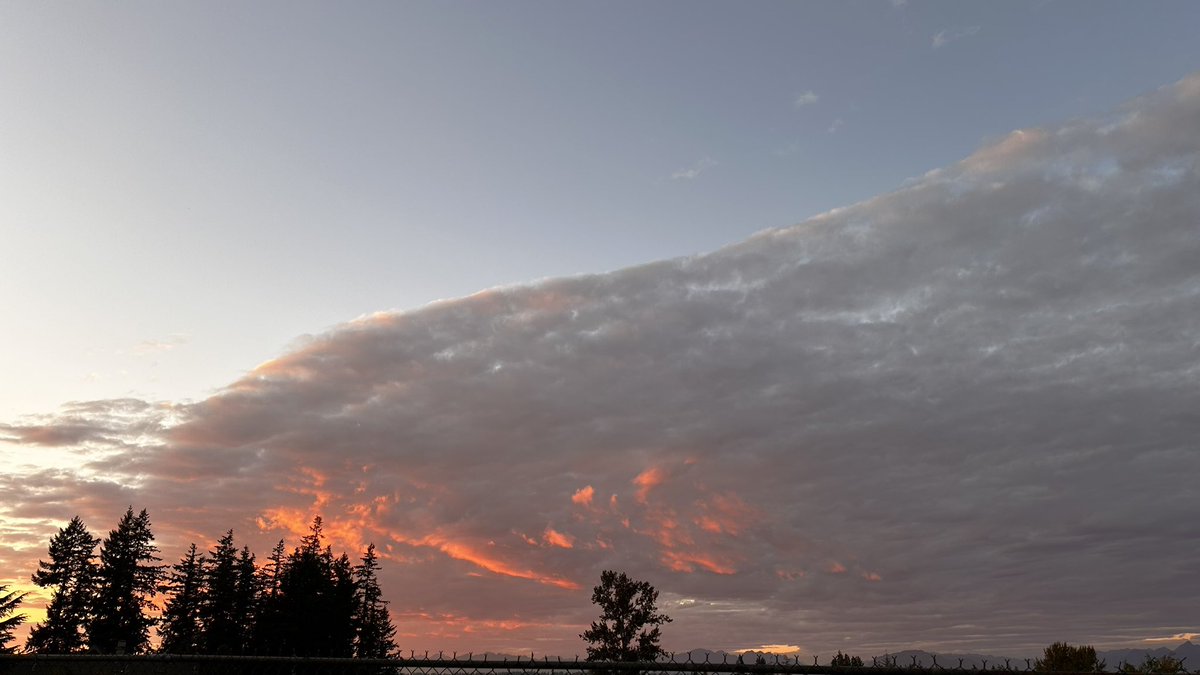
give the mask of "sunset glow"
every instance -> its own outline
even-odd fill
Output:
[[[0,4],[0,229],[5,255],[0,278],[0,584],[26,593],[18,644],[45,615],[51,591],[30,581],[56,532],[77,515],[102,539],[129,509],[146,509],[162,566],[176,565],[192,545],[210,553],[227,532],[263,566],[279,542],[291,553],[321,520],[323,568],[343,599],[372,587],[346,572],[374,544],[379,584],[404,650],[575,657],[597,612],[592,591],[607,570],[649,583],[658,593],[663,648],[675,652],[877,656],[911,649],[1027,658],[1056,640],[1150,651],[1198,639],[1200,502],[1200,66],[1200,3],[1005,2],[721,3],[291,3]]]

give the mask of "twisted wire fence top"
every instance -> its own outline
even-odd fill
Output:
[[[84,654],[60,655],[0,655],[0,675],[110,675],[318,675],[519,675],[523,673],[558,673],[562,675],[614,675],[620,673],[652,675],[659,673],[742,673],[758,675],[896,675],[935,672],[939,675],[980,675],[986,672],[1019,673],[1034,672],[1033,659],[1001,659],[967,667],[962,659],[945,666],[934,656],[928,664],[911,655],[907,663],[895,657],[874,657],[870,665],[856,666],[820,665],[816,656],[805,658],[781,655],[746,655],[707,653],[702,658],[689,654],[672,654],[653,662],[591,662],[575,657],[504,656],[492,654],[411,652],[386,659],[362,659],[323,657],[220,655],[106,655]],[[1183,670],[1175,675],[1195,672]]]

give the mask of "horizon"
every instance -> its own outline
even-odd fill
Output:
[[[227,528],[260,555],[282,536],[291,546],[321,514],[332,546],[353,553],[376,542],[401,648],[565,655],[595,612],[586,598],[601,569],[623,570],[660,590],[666,648],[877,655],[905,650],[1033,656],[1052,641],[1153,649],[1197,636],[1198,439],[1200,295],[1200,47],[1193,40],[1200,4],[1165,3],[1152,13],[1115,3],[1017,3],[1001,6],[896,1],[732,8],[721,4],[452,6],[250,7],[9,6],[0,10],[0,85],[22,102],[0,127],[0,227],[15,254],[0,276],[9,328],[0,347],[0,583],[31,592],[21,610],[40,621],[47,596],[28,581],[52,534],[76,513],[101,536],[128,504],[149,509],[165,565],[193,542],[206,551]]]

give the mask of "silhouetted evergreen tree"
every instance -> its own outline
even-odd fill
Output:
[[[239,615],[238,588],[239,577],[238,562],[238,552],[233,542],[233,531],[229,530],[218,541],[205,562],[204,591],[201,607],[201,622],[203,626],[203,636],[202,643],[204,652],[210,654],[232,654],[238,652],[242,644],[244,626]]]
[[[273,622],[267,632],[275,640],[274,644],[281,653],[308,656],[349,656],[353,649],[352,610],[354,601],[346,602],[346,579],[352,584],[348,562],[335,564],[331,550],[323,546],[322,521],[319,516],[314,519],[310,533],[303,538],[300,545],[289,555],[281,569],[279,588],[271,604],[270,615]]]
[[[285,541],[281,539],[273,549],[266,563],[259,573],[259,583],[260,591],[264,597],[274,597],[278,592],[282,570],[286,557]]]
[[[260,598],[256,620],[254,624],[252,650],[260,654],[281,654],[279,647],[284,621],[282,614],[282,604],[279,589],[286,561],[285,552],[285,542],[281,539],[275,546],[267,563],[259,572]]]
[[[239,619],[239,633],[238,653],[247,653],[252,645],[252,637],[259,614],[261,590],[255,556],[248,547],[242,547],[237,563],[237,581],[235,591],[235,603],[236,613]]]
[[[14,591],[8,591],[8,586],[0,584],[0,654],[9,654],[15,652],[15,647],[9,644],[13,638],[12,634],[15,628],[24,623],[26,616],[22,614],[13,614],[21,602],[25,594]]]
[[[99,539],[91,535],[80,518],[76,516],[51,539],[49,545],[49,562],[39,560],[38,569],[30,579],[41,588],[53,588],[45,621],[33,627],[26,643],[26,650],[41,653],[63,654],[83,651],[85,644],[85,629],[95,591],[96,569],[94,564],[95,552]]]
[[[374,544],[370,544],[363,556],[360,564],[354,568],[355,581],[357,588],[356,607],[354,620],[355,626],[355,656],[362,658],[386,658],[397,650],[394,642],[395,628],[392,624],[387,606],[388,602],[383,600],[378,578],[379,563]]]
[[[184,557],[172,567],[162,591],[171,595],[165,605],[159,629],[161,651],[166,653],[183,654],[200,652],[202,635],[201,614],[204,569],[202,558],[193,542]]]
[[[87,627],[89,649],[102,653],[142,653],[148,648],[148,631],[155,621],[146,612],[154,608],[152,598],[158,586],[163,571],[161,566],[153,564],[161,560],[157,556],[158,549],[154,546],[148,513],[144,509],[136,516],[130,506],[116,527],[101,544],[100,565],[97,574],[97,589],[91,617]]]
[[[331,548],[327,547],[326,555],[331,561],[332,588],[333,592],[330,607],[332,621],[329,626],[329,634],[330,656],[349,657],[354,656],[355,628],[354,618],[357,602],[357,585],[354,578],[352,564],[345,552],[334,560]]]

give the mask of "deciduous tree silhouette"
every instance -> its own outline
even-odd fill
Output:
[[[51,539],[49,545],[49,562],[39,561],[37,571],[30,577],[37,586],[53,589],[45,621],[34,626],[26,643],[26,649],[32,652],[62,654],[82,651],[85,646],[85,630],[96,588],[95,550],[100,540],[89,533],[81,518],[76,516]]]
[[[661,636],[660,625],[673,621],[670,617],[658,612],[656,605],[658,592],[649,582],[633,580],[624,573],[607,570],[602,572],[600,585],[594,587],[592,602],[601,608],[601,615],[580,637],[587,642],[587,661],[652,661],[665,654],[659,643]]]
[[[863,667],[865,662],[859,657],[841,653],[840,649],[832,660],[830,665],[834,667]]]
[[[1104,672],[1105,662],[1098,658],[1094,647],[1087,645],[1073,646],[1063,642],[1055,642],[1044,649],[1043,657],[1035,661],[1035,670],[1042,672],[1060,672],[1093,673]]]
[[[154,546],[148,513],[144,509],[136,516],[130,507],[115,528],[101,544],[100,565],[97,574],[97,591],[87,631],[89,648],[100,653],[141,653],[148,649],[148,632],[155,620],[146,612],[155,608],[152,599],[164,570],[156,564],[160,559],[157,555],[158,549]]]
[[[8,590],[8,586],[0,584],[0,654],[9,654],[15,652],[15,647],[9,644],[13,638],[13,630],[25,621],[26,615],[13,613],[22,601],[24,594]]]
[[[1183,659],[1178,659],[1169,654],[1158,657],[1147,654],[1141,664],[1137,666],[1124,662],[1118,669],[1119,673],[1131,675],[1135,674],[1156,675],[1176,675],[1187,672]]]

